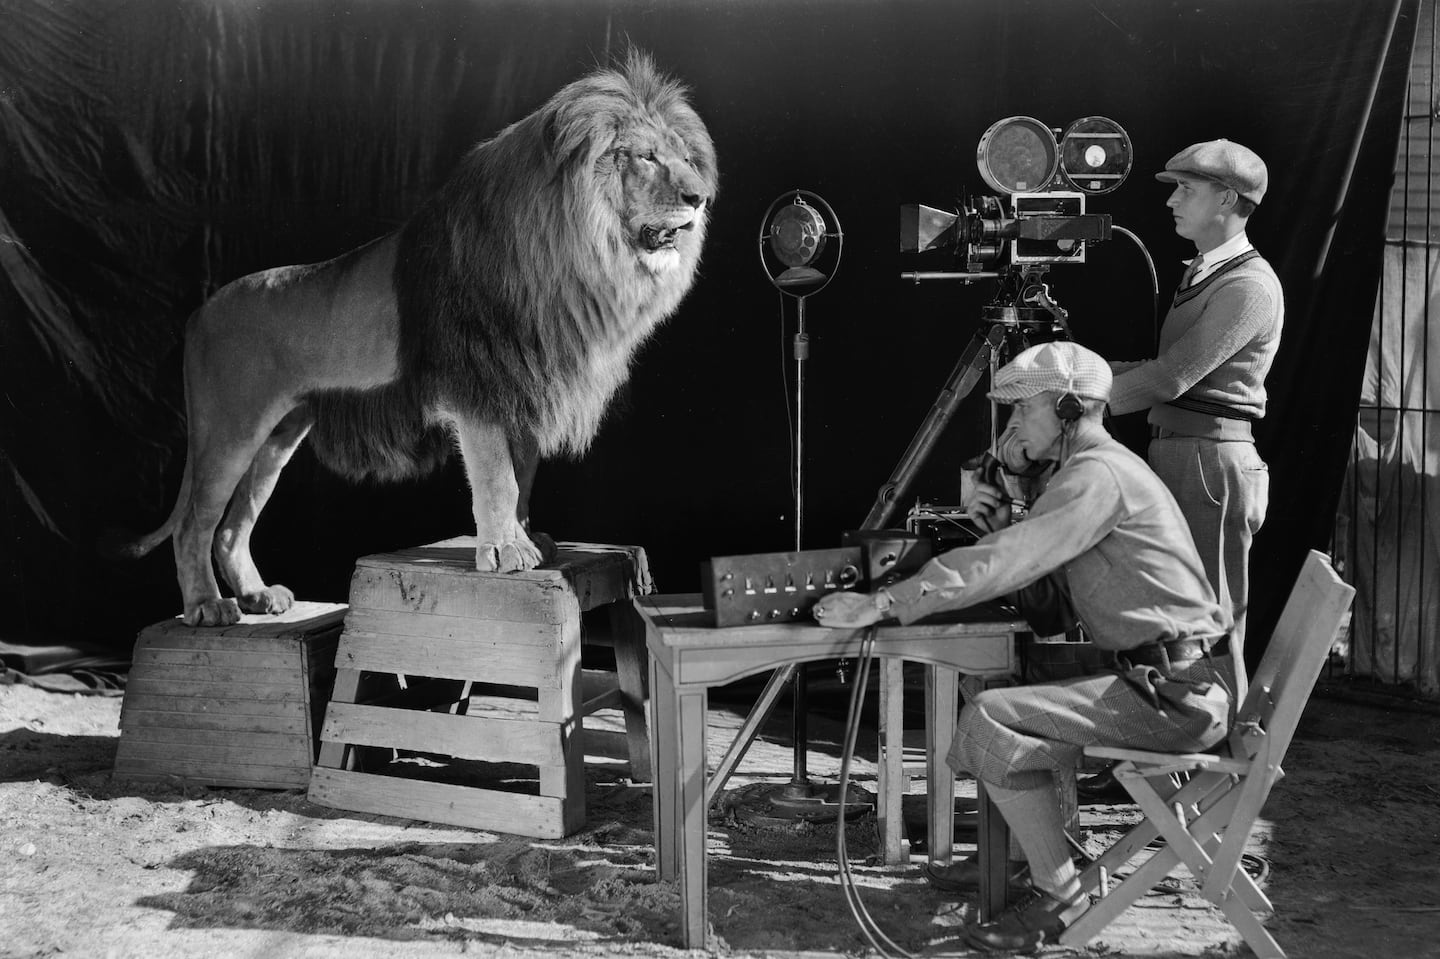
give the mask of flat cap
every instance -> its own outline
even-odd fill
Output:
[[[1260,203],[1268,187],[1268,173],[1266,165],[1258,155],[1244,146],[1222,138],[1192,145],[1179,152],[1166,163],[1164,171],[1156,174],[1156,180],[1174,182],[1187,174],[1212,180],[1232,189],[1256,204]]]
[[[996,372],[988,397],[998,403],[1010,403],[1049,391],[1073,393],[1083,398],[1108,401],[1112,382],[1112,374],[1108,364],[1096,353],[1072,341],[1054,341],[1027,348]]]

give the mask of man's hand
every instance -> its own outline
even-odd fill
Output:
[[[1010,498],[1002,488],[985,481],[976,472],[963,505],[967,514],[976,525],[987,532],[992,532],[1010,525],[1012,515]]]
[[[880,620],[882,616],[872,594],[850,591],[841,591],[828,594],[821,598],[812,609],[813,616],[820,625],[828,627],[861,627],[870,625]]]
[[[1018,419],[1012,418],[995,442],[995,455],[1003,463],[1006,470],[1014,475],[1027,477],[1036,475],[1041,472],[1049,465],[1049,461],[1039,461],[1031,459],[1018,434]]]

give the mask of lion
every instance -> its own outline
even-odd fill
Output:
[[[187,320],[183,350],[187,452],[178,498],[164,526],[129,545],[128,554],[140,556],[172,536],[185,623],[218,627],[238,622],[242,613],[283,613],[295,602],[291,589],[264,581],[250,554],[251,532],[282,470],[307,435],[320,463],[352,479],[396,480],[432,469],[458,448],[471,490],[478,570],[527,571],[553,556],[553,539],[531,531],[528,502],[537,466],[544,456],[584,454],[639,345],[676,309],[695,281],[709,210],[718,186],[715,148],[682,83],[658,73],[649,56],[633,51],[620,66],[601,68],[565,86],[544,105],[468,151],[447,181],[399,230],[328,261],[269,269],[233,280],[204,302]],[[216,568],[234,595],[221,597]]]

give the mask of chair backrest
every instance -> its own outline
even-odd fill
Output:
[[[1261,745],[1278,761],[1285,753],[1356,590],[1340,579],[1325,555],[1312,549],[1307,555],[1260,664],[1251,681],[1246,699],[1237,713],[1230,740],[1231,754],[1238,758],[1251,758]]]

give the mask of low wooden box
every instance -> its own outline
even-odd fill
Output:
[[[114,770],[116,778],[217,786],[263,788],[306,788],[317,751],[319,727],[334,676],[334,655],[346,610],[345,604],[299,602],[283,615],[245,615],[240,623],[227,627],[188,627],[177,617],[143,629],[137,639],[120,715],[120,734]]]
[[[630,598],[651,589],[644,551],[634,547],[561,543],[555,561],[541,568],[519,573],[484,573],[474,570],[474,538],[464,538],[360,559],[352,579],[349,613],[336,655],[336,682],[321,733],[322,746],[310,781],[309,798],[320,805],[543,838],[560,838],[585,823],[584,717],[608,705],[624,712],[632,779],[649,781],[650,765],[644,713],[644,637]],[[615,665],[609,672],[582,670],[582,644],[602,634],[614,644]]]

